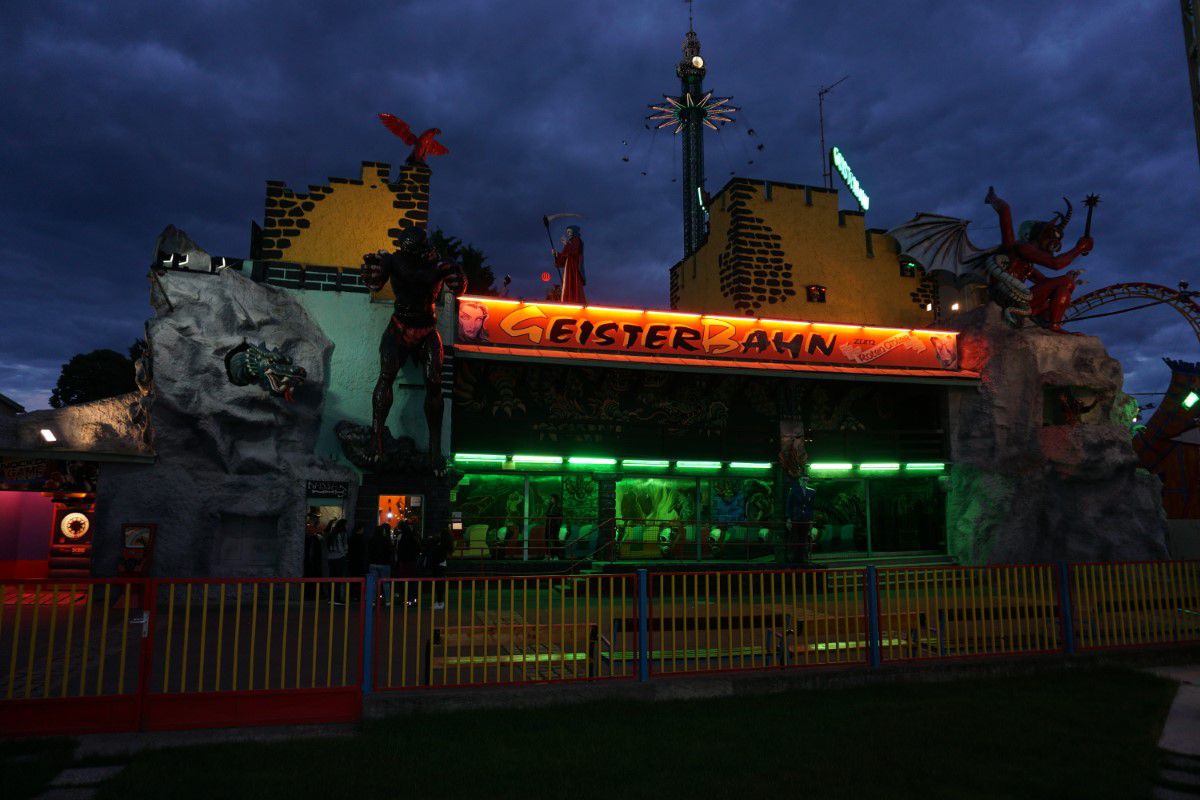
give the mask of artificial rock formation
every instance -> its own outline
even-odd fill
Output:
[[[999,307],[991,303],[956,319],[963,368],[981,371],[981,387],[950,392],[948,421],[952,461],[947,504],[949,552],[964,564],[1150,559],[1167,557],[1166,532],[1159,479],[1138,467],[1127,422],[1121,418],[1129,397],[1122,392],[1123,369],[1095,337],[1052,333],[1031,325],[1016,330],[1001,320]]]
[[[313,456],[332,345],[302,306],[285,291],[254,282],[232,269],[215,273],[168,270],[161,274],[151,294],[156,316],[146,324],[152,370],[149,411],[157,462],[153,465],[106,464],[102,470],[97,507],[98,537],[93,561],[98,575],[115,572],[121,544],[115,533],[127,522],[158,524],[151,573],[176,576],[284,576],[301,574],[307,480],[347,482],[346,508],[353,509],[356,478],[350,469]],[[264,342],[307,370],[307,378],[290,402],[258,385],[234,386],[227,375],[224,357],[245,340]]]

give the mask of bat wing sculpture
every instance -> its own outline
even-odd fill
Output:
[[[967,235],[968,220],[936,214],[920,213],[911,220],[890,231],[889,235],[897,240],[900,255],[909,258],[930,273],[941,271],[954,276],[956,283],[962,284],[968,280],[981,279],[984,272],[984,262],[996,249],[980,249],[972,244]]]

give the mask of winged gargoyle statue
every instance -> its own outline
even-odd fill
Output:
[[[1071,217],[1071,206],[1068,200],[1065,214],[1056,212],[1049,221],[1028,221],[1021,224],[1018,234],[1014,235],[1011,212],[1009,205],[990,189],[984,201],[995,209],[999,217],[1002,242],[993,248],[981,249],[972,244],[967,235],[969,220],[920,212],[913,219],[888,233],[897,240],[900,255],[917,263],[929,274],[946,272],[959,287],[971,282],[988,283],[994,301],[1004,308],[1005,319],[1015,325],[1020,317],[1030,317],[1051,330],[1061,331],[1062,317],[1070,303],[1070,294],[1078,283],[1079,269],[1052,278],[1044,274],[1033,265],[1055,270],[1065,269],[1080,255],[1085,255],[1093,248],[1090,233],[1091,215],[1099,197],[1091,194],[1085,202],[1088,212],[1085,234],[1072,249],[1060,255],[1063,231]]]

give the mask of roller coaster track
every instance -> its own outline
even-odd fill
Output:
[[[1170,288],[1162,285],[1146,283],[1119,283],[1097,289],[1074,300],[1064,316],[1063,323],[1091,317],[1090,312],[1108,304],[1131,300],[1146,300],[1151,301],[1141,308],[1156,305],[1167,305],[1185,317],[1200,343],[1200,307],[1195,298],[1196,292]]]

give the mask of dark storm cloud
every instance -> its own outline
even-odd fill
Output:
[[[157,231],[174,222],[214,254],[246,255],[249,220],[262,218],[263,180],[285,180],[299,190],[330,175],[355,176],[359,160],[401,161],[406,149],[374,121],[376,111],[392,111],[418,126],[439,126],[452,154],[435,162],[431,222],[483,248],[500,274],[513,273],[516,291],[532,295],[548,259],[541,214],[569,210],[586,214],[591,296],[603,302],[666,305],[667,272],[681,250],[677,139],[643,129],[645,104],[678,87],[673,72],[686,23],[686,6],[674,0],[590,4],[537,2],[301,3],[121,3],[30,3],[6,10],[0,32],[0,68],[6,77],[0,135],[6,190],[0,197],[0,391],[32,406],[43,405],[61,363],[74,352],[104,346],[124,349],[140,332],[147,312],[145,269]],[[1102,193],[1085,289],[1123,280],[1200,283],[1191,256],[1197,249],[1198,172],[1180,24],[1172,4],[1116,2],[1047,8],[1046,3],[795,3],[697,3],[697,28],[710,69],[708,84],[743,108],[739,124],[706,139],[708,187],[715,193],[731,173],[819,185],[821,164],[816,127],[816,88],[849,74],[827,103],[827,138],[842,147],[873,197],[869,225],[888,228],[923,209],[972,218],[975,244],[989,247],[998,237],[993,213],[981,203],[989,183],[1010,200],[1019,218],[1044,217],[1067,196]],[[1160,391],[1167,378],[1159,355],[1196,358],[1196,341],[1183,321],[1160,309],[1087,323],[1125,363],[1131,391]]]

